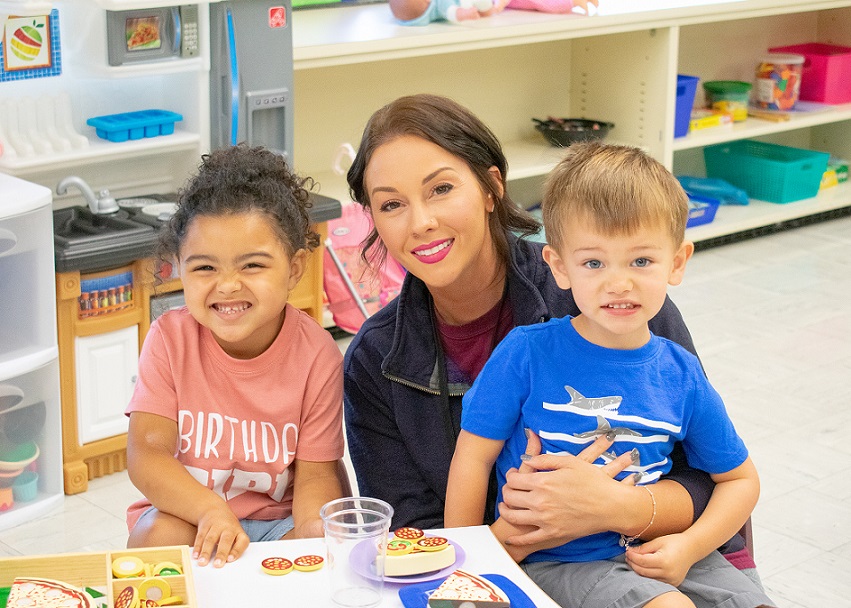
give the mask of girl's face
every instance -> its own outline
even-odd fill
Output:
[[[229,356],[241,359],[253,358],[265,351],[276,338],[283,324],[285,306],[290,292],[296,285],[304,270],[306,253],[302,249],[291,257],[266,216],[256,211],[232,215],[212,216],[199,215],[192,220],[180,248],[179,262],[186,303],[189,311],[196,320],[211,331],[216,341]]]
[[[466,162],[433,143],[418,137],[405,135],[398,137],[378,147],[374,152],[365,171],[364,181],[376,230],[390,255],[427,285],[432,292],[448,289],[474,289],[484,281],[491,281],[499,265],[488,223],[488,214],[494,210],[494,201],[484,190]],[[490,171],[499,183],[499,171],[494,166]]]
[[[601,233],[591,222],[571,218],[567,222],[564,241],[559,252],[547,245],[543,254],[559,286],[565,289],[570,288],[581,313],[572,323],[579,334],[592,343],[613,349],[635,349],[645,344],[650,338],[647,322],[658,313],[664,303],[668,285],[678,285],[682,280],[686,264],[693,252],[693,244],[687,241],[677,246],[667,229],[660,226],[643,226],[631,235],[613,235]]]

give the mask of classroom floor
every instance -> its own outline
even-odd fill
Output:
[[[851,218],[843,218],[699,252],[690,263],[684,284],[672,290],[672,297],[681,308],[711,380],[724,396],[734,422],[748,444],[762,478],[762,496],[753,517],[756,560],[768,593],[784,608],[851,607],[851,475],[851,444],[843,431],[851,427],[851,251]],[[126,538],[123,510],[139,495],[123,472],[90,481],[88,492],[65,497],[63,506],[44,517],[0,533],[0,556],[123,548]]]

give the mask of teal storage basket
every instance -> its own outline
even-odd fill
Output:
[[[829,158],[829,153],[808,150],[750,140],[742,140],[704,147],[704,155],[707,177],[723,179],[747,192],[749,197],[775,203],[787,203],[816,196]]]

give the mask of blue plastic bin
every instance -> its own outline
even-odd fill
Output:
[[[176,122],[183,120],[182,115],[164,110],[153,109],[142,111],[116,114],[90,118],[86,121],[88,125],[94,127],[98,137],[114,142],[119,142],[172,134]]]
[[[679,74],[677,80],[674,137],[682,137],[688,134],[691,116],[691,112],[695,98],[699,77]]]
[[[777,203],[788,203],[817,196],[830,154],[826,153],[750,140],[742,140],[733,142],[704,147],[704,158],[708,177],[719,178],[745,190],[751,198]]]
[[[720,204],[720,200],[699,195],[689,194],[689,213],[686,228],[689,228],[710,223],[714,220],[717,211]]]

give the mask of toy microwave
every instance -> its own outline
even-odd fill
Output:
[[[110,66],[119,66],[132,63],[169,60],[196,57],[199,53],[199,21],[197,4],[177,6],[115,11],[106,11],[108,61]]]

